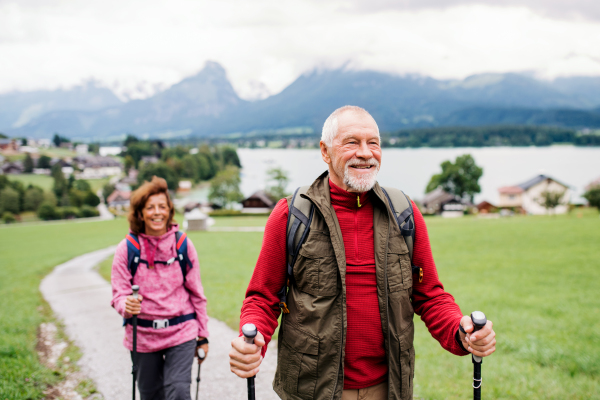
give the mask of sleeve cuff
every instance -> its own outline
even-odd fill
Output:
[[[455,340],[458,345],[464,352],[469,353],[467,349],[465,349],[460,338],[460,333],[458,328],[454,336]]]

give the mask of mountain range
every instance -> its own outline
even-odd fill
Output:
[[[600,77],[571,77],[547,81],[521,74],[479,74],[460,80],[441,80],[415,75],[403,76],[375,71],[327,70],[314,70],[302,75],[282,91],[263,100],[249,101],[240,98],[227,78],[226,70],[216,62],[208,62],[200,72],[147,99],[122,102],[109,90],[90,83],[70,90],[19,92],[0,95],[0,131],[12,136],[49,137],[55,132],[79,140],[105,140],[116,139],[127,133],[143,136],[164,138],[197,136],[242,135],[251,132],[293,131],[318,132],[327,116],[336,108],[348,104],[364,107],[373,115],[382,131],[395,131],[405,128],[444,126],[511,125],[550,125],[581,128],[600,128]]]

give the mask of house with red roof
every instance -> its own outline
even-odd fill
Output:
[[[517,185],[498,188],[500,200],[497,206],[502,209],[513,209],[516,211],[528,214],[539,215],[547,214],[547,210],[541,204],[544,196],[544,192],[562,193],[561,200],[561,204],[554,209],[552,213],[559,214],[565,214],[568,210],[568,204],[571,196],[571,192],[569,186],[554,179],[554,178],[541,174],[527,181]]]

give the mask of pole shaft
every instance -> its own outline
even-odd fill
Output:
[[[199,389],[200,379],[201,381],[200,374],[201,364],[198,364],[198,369],[196,381],[197,381],[196,398],[196,400],[198,400]]]
[[[132,374],[133,378],[132,391],[132,399],[135,400],[136,396],[136,386],[137,364],[137,315],[133,315],[132,319],[133,333],[133,361]]]
[[[255,400],[255,377],[249,377],[251,378],[247,378],[248,396],[248,400]]]
[[[481,383],[482,385],[481,376],[481,363],[474,362],[474,377],[473,384],[474,390],[473,394],[474,396],[474,400],[480,400],[481,398]]]

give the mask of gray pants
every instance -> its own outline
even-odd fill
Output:
[[[196,340],[194,339],[176,346],[159,351],[150,353],[137,353],[137,377],[138,389],[140,393],[141,400],[191,400],[190,392],[191,382],[191,369],[195,354]],[[134,354],[131,352],[132,360]]]

